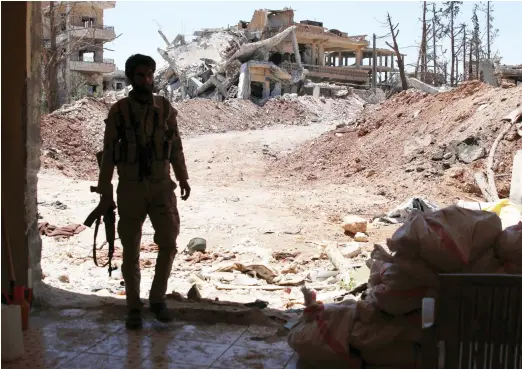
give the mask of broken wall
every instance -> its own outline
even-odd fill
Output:
[[[2,216],[8,235],[2,233],[2,245],[9,238],[17,284],[28,285],[28,267],[32,266],[32,281],[40,281],[42,276],[40,264],[41,252],[41,241],[37,226],[37,175],[40,165],[40,104],[42,24],[40,2],[2,2],[2,32],[11,36],[2,40],[2,51],[10,57],[2,59],[2,90],[10,92],[2,94],[1,124],[2,128]],[[2,289],[8,286],[6,257],[2,255]],[[39,288],[34,284],[36,295]]]
[[[285,26],[292,25],[294,21],[294,15],[293,11],[289,10],[288,11],[282,12],[273,13],[268,16],[267,23],[267,27],[272,28]]]
[[[247,28],[250,30],[259,30],[264,29],[267,24],[268,11],[260,9],[255,11],[249,24]]]

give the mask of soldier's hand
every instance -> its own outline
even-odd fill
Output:
[[[190,185],[189,185],[187,180],[183,180],[179,182],[179,183],[181,191],[181,198],[184,202],[185,201],[189,198],[191,190]]]
[[[104,211],[108,210],[111,207],[116,208],[116,205],[114,201],[113,196],[112,194],[105,194],[101,196],[100,204],[102,209],[104,209]]]

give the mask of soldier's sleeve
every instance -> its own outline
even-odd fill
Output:
[[[173,132],[172,139],[172,145],[171,149],[170,162],[172,166],[175,176],[178,181],[187,180],[189,178],[184,155],[182,141],[181,139],[177,122],[177,110],[165,99],[166,104],[168,109],[168,115],[167,122],[169,131]]]
[[[114,104],[109,111],[107,119],[105,119],[105,128],[103,144],[103,151],[98,183],[98,193],[103,194],[112,194],[112,179],[115,165],[114,160],[114,149],[117,138],[116,120],[118,109],[117,104]]]

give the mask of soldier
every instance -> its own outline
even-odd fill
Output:
[[[106,205],[114,204],[111,180],[116,166],[119,179],[117,190],[117,206],[119,215],[118,232],[123,248],[122,273],[125,283],[128,312],[126,323],[127,329],[138,329],[142,327],[140,291],[140,266],[139,261],[142,226],[148,214],[155,232],[154,241],[159,247],[154,277],[149,297],[150,309],[159,321],[166,322],[171,321],[172,317],[166,306],[165,296],[174,258],[176,254],[176,240],[179,233],[180,223],[175,192],[176,184],[171,178],[169,169],[171,165],[181,190],[181,200],[189,199],[191,189],[188,183],[188,175],[176,118],[177,112],[163,96],[153,96],[153,77],[156,65],[152,57],[136,54],[128,58],[125,65],[125,74],[133,88],[128,97],[123,98],[113,105],[109,111],[105,129],[103,155],[97,190],[102,196],[102,203]]]

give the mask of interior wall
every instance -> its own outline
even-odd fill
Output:
[[[41,241],[37,227],[37,201],[36,197],[37,175],[40,164],[40,94],[42,26],[41,19],[41,2],[2,2],[2,33],[10,36],[3,38],[1,47],[3,55],[1,68],[2,78],[2,108],[1,112],[2,144],[2,187],[1,191],[2,215],[9,239],[17,284],[27,285],[29,264],[32,268],[33,281],[41,281]],[[3,254],[2,261],[2,288],[8,288],[7,261]],[[6,236],[2,231],[2,246],[7,241]]]

